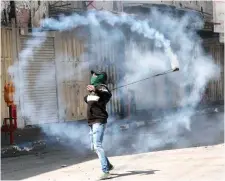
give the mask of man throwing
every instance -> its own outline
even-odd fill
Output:
[[[109,101],[112,95],[107,86],[105,85],[107,80],[107,75],[105,72],[97,71],[93,71],[92,69],[91,74],[92,74],[91,81],[91,85],[87,85],[87,89],[90,93],[90,94],[84,97],[84,101],[88,104],[87,109],[87,115],[88,123],[90,127],[90,132],[91,146],[92,150],[96,152],[101,163],[101,165],[103,173],[102,177],[99,179],[107,179],[109,176],[109,171],[110,171],[114,168],[107,158],[102,145],[103,141],[104,133],[107,121],[108,115],[107,111],[106,110],[106,105]]]

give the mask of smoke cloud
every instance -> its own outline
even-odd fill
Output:
[[[195,109],[208,82],[218,76],[219,68],[213,61],[211,57],[205,54],[202,45],[202,41],[195,32],[203,27],[202,19],[190,13],[187,13],[181,16],[176,16],[166,13],[162,13],[157,10],[152,9],[150,13],[140,17],[123,13],[119,16],[106,11],[91,11],[83,15],[60,16],[58,20],[49,18],[42,21],[40,30],[55,30],[61,32],[71,30],[78,27],[84,27],[89,30],[90,38],[88,42],[86,42],[88,49],[82,56],[84,60],[88,54],[88,62],[91,67],[99,64],[99,54],[106,59],[106,62],[111,60],[109,52],[114,51],[114,64],[118,67],[122,67],[124,77],[117,84],[121,85],[148,77],[155,73],[160,73],[171,69],[179,65],[180,71],[164,76],[134,84],[127,88],[135,92],[135,97],[137,110],[164,109],[176,106],[183,108],[176,112],[170,112],[156,127],[153,132],[146,128],[141,129],[130,142],[135,148],[135,152],[141,152],[151,150],[155,148],[162,147],[167,144],[180,142],[180,145],[188,144],[185,139],[181,140],[180,133],[190,131],[191,127],[191,118],[195,113]],[[20,52],[19,59],[19,63],[10,67],[9,72],[14,75],[14,80],[16,88],[16,92],[15,99],[23,102],[25,92],[24,86],[27,82],[26,78],[26,72],[21,73],[28,65],[32,63],[28,57],[32,56],[34,49],[42,46],[47,34],[38,30],[33,32],[33,37],[30,41],[28,46]],[[71,124],[63,124],[49,124],[42,126],[43,130],[48,134],[66,139],[71,146],[77,149],[89,148],[88,127]],[[112,116],[109,120],[109,125],[105,141],[107,150],[112,150],[118,154],[122,153],[127,149],[126,144],[122,143],[124,139],[119,127]],[[23,117],[28,117],[30,122],[34,121],[40,123],[45,119],[53,119],[50,112],[43,109],[48,103],[47,99],[40,105],[36,105],[33,99],[28,97],[26,100],[26,106],[20,109]],[[51,86],[55,73],[59,82],[66,81],[72,75],[77,74],[75,69],[68,69],[68,74],[59,73],[63,67],[58,67],[58,72],[53,68],[49,68],[49,76],[42,76],[41,72],[36,76],[35,89],[47,85]],[[59,109],[60,119],[65,119],[64,111]],[[119,145],[115,149],[111,147],[111,141],[115,142]],[[84,70],[87,66],[87,62],[84,62],[79,65]],[[31,114],[33,109],[39,109],[38,115]],[[186,87],[192,87],[191,92],[186,92]],[[151,117],[147,118],[150,122],[154,122]],[[74,144],[78,142],[84,147]],[[132,130],[127,134],[133,135]],[[129,136],[125,138],[129,140]]]

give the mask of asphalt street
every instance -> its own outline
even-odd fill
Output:
[[[141,180],[147,181],[151,180],[158,181],[194,181],[198,180],[203,181],[215,181],[213,180],[221,181],[223,180],[224,168],[225,164],[224,159],[224,144],[218,144],[220,145],[180,149],[138,154],[113,157],[109,158],[115,166],[115,170],[112,172],[111,179],[114,180],[132,181]],[[69,151],[59,151],[55,152],[52,152],[41,155],[33,155],[2,159],[2,180],[26,180],[32,181],[36,180],[61,181],[63,180],[90,181],[98,179],[101,173],[99,161],[97,160],[95,155],[87,157],[83,156],[79,156]]]

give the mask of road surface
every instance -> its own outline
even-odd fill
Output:
[[[148,181],[152,180],[157,181],[215,181],[220,181],[224,180],[224,168],[225,164],[224,159],[224,144],[219,144],[219,145],[204,147],[182,149],[154,152],[141,154],[112,157],[110,159],[116,168],[112,173],[112,180],[117,181],[135,181],[139,180],[144,181]],[[37,181],[41,180],[50,181],[60,181],[64,180],[69,181],[94,181],[98,179],[101,174],[100,165],[96,157],[93,159],[85,162],[79,163],[85,159],[83,158],[77,158],[69,153],[54,152],[56,153],[48,153],[42,156],[25,156],[14,158],[10,158],[2,159],[2,180],[16,180]],[[61,167],[65,165],[67,167]]]

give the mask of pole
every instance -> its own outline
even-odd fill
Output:
[[[10,141],[11,146],[14,142],[13,128],[13,124],[12,109],[12,105],[10,105],[9,108],[9,117],[10,123],[9,127]]]
[[[163,75],[177,71],[179,71],[179,68],[175,68],[177,69],[171,69],[167,71],[153,75],[149,77],[136,81],[123,85],[115,88],[110,91],[113,91],[120,88],[126,87],[133,84],[139,83],[139,82],[147,80],[152,78],[155,77],[162,75]]]

